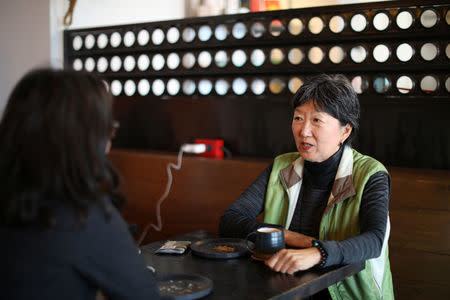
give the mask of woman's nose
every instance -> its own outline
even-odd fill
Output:
[[[311,135],[311,127],[308,122],[303,123],[300,129],[300,134],[302,137],[306,137]]]

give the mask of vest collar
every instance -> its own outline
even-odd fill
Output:
[[[289,202],[288,205],[288,211],[285,224],[286,228],[289,228],[295,209],[299,195],[302,182],[304,163],[304,159],[300,156],[285,168],[280,170],[280,179],[284,186],[288,195]]]
[[[354,188],[352,175],[353,165],[353,151],[349,146],[345,146],[342,155],[330,195],[324,214],[328,213],[334,205],[356,194],[355,188]],[[301,156],[279,172],[283,183],[289,195],[289,210],[287,224],[290,224],[290,220],[293,215],[293,211],[295,208],[302,182],[304,165],[304,160]]]
[[[304,164],[304,160],[301,156],[298,158],[290,164],[285,168],[280,171],[280,174],[282,178],[283,182],[285,186],[288,190],[295,185],[301,182],[302,181]]]
[[[326,208],[324,214],[328,213],[332,208],[336,204],[352,196],[356,195],[356,192],[353,183],[352,173],[353,169],[353,152],[350,147],[346,146],[344,149],[339,165],[336,176]]]

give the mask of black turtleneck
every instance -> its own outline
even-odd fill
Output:
[[[332,188],[336,174],[342,154],[342,146],[337,152],[325,161],[321,162],[315,162],[305,161],[302,187],[297,202],[295,211],[290,225],[289,230],[299,232],[306,235],[318,238],[320,221]]]
[[[313,187],[322,188],[331,188],[333,184],[335,177],[342,155],[343,147],[341,147],[336,153],[326,160],[322,162],[311,162],[305,160],[304,169],[305,173],[305,177],[309,177],[309,181]]]

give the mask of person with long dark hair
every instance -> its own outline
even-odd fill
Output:
[[[1,295],[7,299],[94,299],[100,290],[108,299],[152,299],[159,298],[154,277],[141,256],[117,207],[124,203],[124,198],[118,191],[118,176],[107,159],[114,122],[112,112],[112,97],[102,80],[91,74],[80,72],[46,69],[38,69],[28,73],[18,82],[11,93],[0,124],[0,236],[2,241],[0,249],[0,269]]]

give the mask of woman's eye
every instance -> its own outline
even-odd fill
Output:
[[[322,121],[318,118],[314,118],[314,120],[313,118],[314,122],[320,122]]]
[[[298,121],[302,119],[301,118],[300,116],[296,116],[295,115],[294,120]]]

